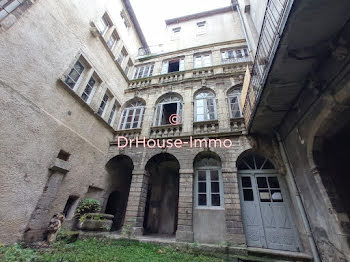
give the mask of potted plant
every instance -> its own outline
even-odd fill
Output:
[[[111,227],[113,223],[113,215],[106,214],[100,213],[101,209],[101,206],[98,200],[89,198],[86,198],[80,202],[75,214],[75,218],[77,219],[77,228],[82,230],[93,231],[110,231]]]

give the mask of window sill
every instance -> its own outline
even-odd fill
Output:
[[[197,206],[196,205],[195,210],[215,210],[215,211],[219,210],[223,210],[224,212],[225,208],[221,206],[216,207],[214,206],[210,207],[206,206]]]
[[[90,105],[91,104],[86,103],[78,94],[65,83],[65,80],[66,76],[63,76],[57,80],[60,82],[60,85],[71,94],[74,99],[75,99],[85,108],[92,114],[96,116],[95,117],[105,125],[114,132],[115,131],[113,127],[107,123],[107,121],[99,115],[97,113]]]

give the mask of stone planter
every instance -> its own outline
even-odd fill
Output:
[[[92,231],[110,231],[111,227],[112,227],[113,221],[114,216],[109,214],[99,213],[88,213],[84,215],[84,219],[79,219],[78,223],[77,224],[77,228],[81,230]]]

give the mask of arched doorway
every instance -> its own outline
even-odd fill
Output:
[[[179,172],[180,166],[178,160],[173,155],[166,153],[162,153],[152,157],[146,164],[146,171],[150,176],[144,218],[144,234],[159,234],[174,235],[177,229],[178,206],[179,184]]]
[[[109,174],[109,190],[110,192],[106,206],[105,213],[114,215],[113,223],[112,227],[112,231],[120,230],[123,225],[125,216],[132,175],[132,171],[134,167],[132,160],[127,156],[123,155],[119,155],[109,160],[106,165],[106,169]]]
[[[296,228],[292,218],[286,185],[283,178],[279,175],[274,166],[267,158],[251,152],[242,155],[237,162],[240,197],[242,211],[242,215],[246,238],[248,246],[291,251],[299,251],[299,246]]]
[[[218,243],[225,241],[226,229],[224,195],[223,183],[221,169],[221,159],[215,152],[209,151],[205,151],[198,153],[194,159],[193,165],[194,169],[194,199],[193,222],[194,239],[202,243],[207,243],[211,244]]]

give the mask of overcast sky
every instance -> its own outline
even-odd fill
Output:
[[[164,20],[200,12],[228,6],[230,5],[231,0],[130,0],[130,1],[149,46],[156,45],[162,42],[162,34],[165,28],[165,24]]]

